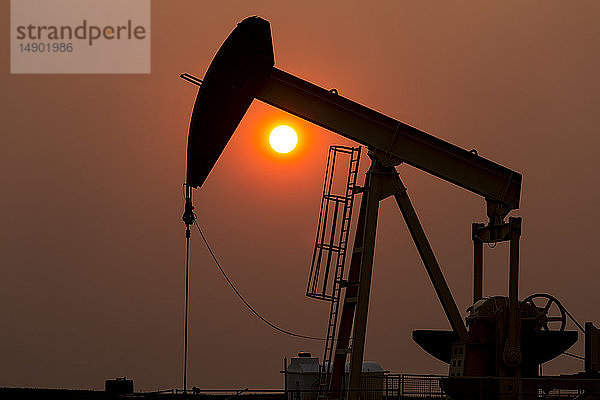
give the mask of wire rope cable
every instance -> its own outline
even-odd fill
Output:
[[[251,312],[268,326],[279,332],[290,336],[312,340],[324,341],[327,339],[324,338],[301,334],[288,330],[282,328],[272,323],[260,314],[253,306],[249,304],[236,287],[225,272],[217,258],[208,241],[196,220],[193,221],[203,241],[213,260],[228,284],[237,296]]]
[[[186,234],[186,249],[185,272],[185,302],[184,343],[184,357],[183,380],[183,389],[185,393],[187,386],[187,371],[188,349],[188,320],[189,298],[189,272],[190,250],[190,236]]]

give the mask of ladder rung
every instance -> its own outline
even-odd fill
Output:
[[[353,252],[355,254],[361,253],[363,252],[363,248],[362,247],[358,247],[354,249]]]
[[[315,246],[320,249],[327,250],[335,252],[339,252],[340,250],[340,246],[332,245],[324,243],[319,243]]]
[[[358,301],[358,297],[348,297],[346,298],[345,299],[345,304],[350,304],[359,302]]]
[[[323,197],[328,200],[333,201],[341,202],[346,201],[346,197],[345,196],[330,194],[324,194]]]
[[[336,349],[335,354],[337,355],[341,355],[350,353],[350,349]]]

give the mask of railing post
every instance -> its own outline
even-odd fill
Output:
[[[288,384],[287,380],[288,376],[287,365],[287,357],[284,357],[284,387],[285,399],[287,400],[291,400],[289,399],[288,390]]]
[[[400,377],[401,383],[400,381],[401,385],[400,397],[401,399],[404,398],[404,377],[403,373]]]
[[[384,376],[385,384],[385,396],[386,400],[388,400],[388,381],[387,377]]]

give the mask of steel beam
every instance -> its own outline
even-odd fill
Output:
[[[448,320],[452,328],[458,335],[461,341],[465,341],[469,337],[464,323],[431,247],[408,195],[405,189],[394,195],[397,204],[401,211],[408,228],[431,281]],[[396,176],[402,186],[400,178]]]
[[[520,174],[479,156],[474,152],[465,150],[413,127],[338,95],[336,91],[329,91],[274,67],[268,79],[256,95],[257,99],[360,143],[398,158],[411,165],[480,195],[487,199],[499,202],[511,209],[519,208],[521,180]]]
[[[511,217],[509,221],[510,233],[510,253],[509,257],[510,261],[509,270],[509,299],[508,322],[508,335],[505,347],[503,353],[503,359],[506,365],[511,368],[517,368],[521,365],[522,356],[520,346],[520,338],[521,334],[519,312],[518,286],[519,272],[519,245],[521,230],[521,217],[515,218]]]
[[[339,325],[338,335],[333,358],[332,370],[327,372],[332,374],[329,394],[329,398],[334,399],[342,399],[342,395],[345,365],[349,351],[351,333],[355,315],[356,302],[349,299],[357,299],[360,274],[360,267],[362,256],[360,249],[364,240],[364,236],[367,205],[367,199],[366,192],[363,192],[351,259],[349,268],[347,284],[344,294]],[[367,175],[365,182],[365,188],[369,187],[370,181],[370,175]]]
[[[473,223],[472,228],[472,236],[474,248],[474,257],[473,288],[473,304],[479,300],[483,297],[483,241],[478,237],[478,232],[483,226],[483,224]]]
[[[348,400],[357,400],[360,396],[360,379],[361,375],[367,324],[368,308],[369,304],[374,252],[375,248],[377,221],[378,215],[379,203],[382,198],[382,176],[381,172],[375,171],[370,171],[366,174],[370,175],[369,184],[365,193],[362,195],[366,197],[366,204],[365,217],[361,247],[353,249],[360,254],[360,260],[358,294],[354,321],[352,345],[350,363],[349,390]]]

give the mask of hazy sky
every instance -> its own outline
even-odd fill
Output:
[[[239,20],[255,14],[271,21],[276,66],[387,114],[523,173],[522,208],[511,214],[523,216],[520,297],[541,291],[556,295],[578,320],[600,322],[598,227],[600,223],[598,176],[600,80],[600,3],[592,1],[412,2],[292,2],[152,1],[152,73],[148,75],[10,75],[8,29],[4,29],[0,67],[2,128],[0,147],[0,266],[0,313],[3,323],[0,333],[0,386],[102,388],[105,378],[128,375],[140,391],[176,387],[181,383],[184,269],[184,227],[180,220],[188,123],[197,88],[177,78],[184,71],[202,77],[216,51]],[[325,334],[328,306],[304,296],[318,214],[326,154],[330,144],[350,144],[344,139],[257,102],[250,109],[204,187],[194,195],[198,219],[227,272],[247,298],[264,316],[288,329],[312,335]],[[280,388],[282,359],[304,349],[321,357],[323,344],[281,336],[250,315],[229,289],[194,232],[192,239],[191,314],[189,384],[203,388]],[[411,339],[412,329],[450,329],[398,210],[391,199],[383,203],[379,225],[365,357],[396,373],[446,373],[448,367],[425,353]],[[463,316],[472,296],[472,261],[471,222],[485,220],[485,202],[479,197],[412,168],[401,167],[401,173]],[[485,252],[485,295],[506,295],[508,249],[501,245]],[[294,126],[300,134],[299,150],[291,157],[276,157],[267,147],[268,130],[281,122]],[[584,363],[563,357],[544,367],[547,373],[582,371]],[[10,1],[3,0],[0,8],[7,28]],[[571,351],[583,355],[582,344]]]

